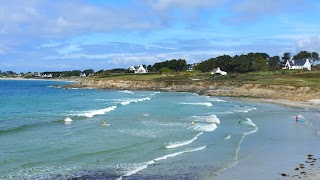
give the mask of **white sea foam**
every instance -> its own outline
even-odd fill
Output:
[[[132,165],[130,166],[132,166],[127,173],[120,177],[120,179],[125,176],[129,176],[133,175],[142,170],[146,169],[148,166],[149,165],[153,164],[157,161],[159,161],[167,159],[171,157],[173,157],[186,153],[198,151],[202,150],[206,148],[206,146],[204,146],[200,147],[191,149],[187,149],[183,151],[178,152],[170,154],[160,157],[154,159],[149,161]],[[118,166],[122,166],[124,165],[120,165]]]
[[[171,157],[173,157],[186,153],[198,151],[202,150],[206,148],[206,146],[204,146],[200,147],[191,149],[187,149],[183,151],[178,152],[170,154],[160,157],[154,159],[154,161],[158,161],[167,159]]]
[[[112,106],[107,108],[101,109],[96,110],[84,111],[78,114],[74,114],[77,116],[94,117],[92,116],[98,115],[102,115],[107,113],[108,112],[112,111],[116,109],[116,106]]]
[[[156,161],[152,160],[147,162],[136,164],[135,164],[133,168],[130,170],[124,175],[122,176],[130,176],[137,173],[138,172],[147,168],[149,164],[150,165],[156,163],[154,162]]]
[[[146,117],[150,116],[150,114],[141,114]]]
[[[240,146],[243,140],[247,135],[255,133],[259,130],[258,129],[256,126],[255,129],[252,130],[244,133],[240,141],[239,142],[238,147],[236,151],[235,161],[236,160],[237,162],[238,158],[238,154],[240,150]]]
[[[158,138],[164,136],[163,131],[159,130],[151,129],[122,129],[118,131],[121,133],[126,134],[134,136],[142,137],[153,138]]]
[[[201,132],[198,134],[193,138],[191,140],[178,142],[174,142],[167,144],[169,145],[164,146],[169,149],[170,148],[175,148],[183,146],[190,144],[196,140],[197,140],[198,137],[204,133],[202,132]]]
[[[186,102],[182,102],[178,104],[189,105],[200,105],[210,107],[212,106],[212,103],[208,102],[202,102],[190,103]]]
[[[189,127],[190,125],[186,123],[182,123],[176,122],[177,123],[171,122],[166,122],[152,121],[148,120],[146,121],[141,121],[141,123],[147,126],[158,126],[173,127]]]
[[[123,90],[125,91],[120,91],[121,93],[134,94],[134,92],[127,90]]]
[[[127,105],[131,103],[135,103],[144,101],[148,100],[152,100],[151,99],[150,97],[144,97],[146,98],[132,99],[125,99],[122,103],[121,101],[121,105]]]
[[[247,118],[245,120],[240,123],[253,127],[255,127],[257,126],[253,123],[251,119]]]
[[[70,118],[68,117],[64,119],[64,122],[69,123],[67,122],[71,122],[74,121]]]
[[[230,139],[231,137],[231,135],[228,135],[228,136],[223,139]]]
[[[194,124],[194,129],[200,131],[204,131],[209,132],[214,131],[217,127],[218,126],[214,123],[207,124],[201,123],[202,124],[198,123],[195,125]]]
[[[253,110],[256,110],[256,108],[254,107],[245,109],[243,108],[244,109],[235,110],[235,112],[240,112],[247,113]]]
[[[192,116],[191,118],[196,120],[198,122],[206,122],[220,124],[220,120],[216,115],[212,114],[213,115],[205,116]]]
[[[208,101],[215,102],[227,102],[227,101],[216,98],[213,98],[209,96],[207,97],[208,99]]]

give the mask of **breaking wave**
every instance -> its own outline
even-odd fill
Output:
[[[212,106],[212,103],[208,102],[202,102],[192,103],[182,102],[178,104],[189,105],[200,105],[210,107]]]
[[[116,109],[116,106],[112,106],[107,108],[95,110],[84,111],[77,114],[72,114],[70,115],[79,116],[92,117],[96,115],[103,115],[107,113],[108,112],[112,111]]]
[[[200,132],[200,133],[195,136],[195,137],[190,140],[186,141],[177,142],[169,143],[168,145],[164,146],[169,149],[170,148],[175,148],[183,146],[190,144],[196,140],[197,140],[199,136],[203,134],[203,132]]]

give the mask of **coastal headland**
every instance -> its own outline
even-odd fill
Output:
[[[85,88],[108,89],[145,90],[179,92],[192,92],[208,96],[223,96],[239,98],[246,100],[262,101],[265,102],[281,104],[291,106],[305,107],[314,106],[320,106],[320,89],[308,86],[303,87],[288,85],[271,85],[225,81],[195,80],[137,80],[97,79],[79,79],[73,84],[66,86],[68,88]]]

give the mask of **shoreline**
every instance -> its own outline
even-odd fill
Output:
[[[309,108],[320,109],[320,99],[311,99],[307,101],[293,101],[281,99],[276,99],[258,98],[253,98],[235,97],[229,97],[232,99],[244,101],[258,102],[263,103],[268,103],[281,105],[289,107],[304,108]]]
[[[4,77],[0,77],[0,80],[15,80],[30,81],[58,81],[69,82],[73,82],[73,83],[77,82],[77,79],[68,78],[62,79],[64,78],[60,79],[57,79],[53,78],[49,79],[37,78],[23,78],[19,77],[13,78],[12,77],[8,78]]]
[[[190,90],[186,92],[196,93],[200,95],[216,97],[228,97],[231,99],[245,101],[276,104],[285,106],[301,108],[309,108],[320,109],[320,99],[314,98],[315,99],[310,99],[306,101],[294,101],[281,99],[277,99],[254,97],[246,97],[238,96],[240,97],[231,96],[217,95],[210,93],[206,93],[206,91],[194,91]],[[218,173],[219,178],[220,177],[227,173],[231,170],[235,170],[236,173],[237,171],[241,176],[241,172],[243,172],[243,167],[240,166],[245,165],[247,166],[253,162],[251,161],[240,161],[236,164],[232,167],[227,169],[224,171]],[[73,84],[83,81],[81,80],[72,79],[74,80],[66,79],[36,79],[14,78],[0,78],[0,80],[29,80],[52,81],[64,81],[73,82]],[[167,89],[163,89],[162,87],[150,87],[147,89],[142,89],[138,88],[138,89],[123,88],[121,89],[136,90],[142,90],[167,91],[172,91],[172,88],[167,86]],[[320,174],[315,170],[309,170],[305,170],[308,179],[316,179],[320,178]],[[292,172],[283,172],[286,174],[292,175],[297,164],[288,161],[286,164],[292,168]],[[83,89],[90,87],[97,89],[110,89],[108,88],[99,88],[92,86],[78,87]],[[266,170],[266,172],[264,175],[277,173],[281,172],[273,172]],[[306,155],[305,153],[301,153],[301,157]],[[283,175],[279,174],[279,180]],[[116,90],[120,90],[120,88],[113,88]],[[287,175],[282,178],[288,177]],[[187,91],[179,91],[181,92],[185,92]],[[301,163],[305,163],[303,160]],[[296,157],[298,159],[302,158]],[[300,163],[300,160],[296,160],[299,161]]]

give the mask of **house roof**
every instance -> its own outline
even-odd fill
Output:
[[[303,66],[306,62],[306,60],[291,60],[290,62],[289,60],[290,66]]]

